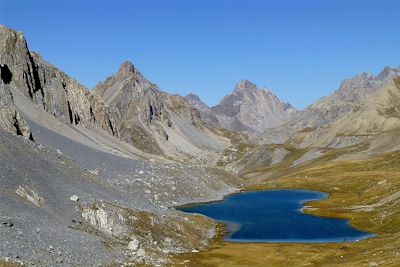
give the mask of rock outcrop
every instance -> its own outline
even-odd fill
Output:
[[[8,85],[5,84],[3,80],[0,83],[0,123],[1,127],[9,132],[22,136],[27,139],[33,139],[29,127],[26,123],[21,117],[19,112],[16,109],[14,105],[12,95],[9,89]]]
[[[31,132],[28,125],[26,123],[21,117],[19,113],[15,108],[13,98],[10,89],[10,84],[13,78],[11,72],[6,64],[0,64],[0,123],[1,127],[11,133],[24,136],[24,138],[33,140]]]
[[[76,125],[80,124],[86,126],[93,125],[117,136],[118,134],[115,130],[113,116],[105,106],[101,99],[93,95],[84,87],[61,71],[46,62],[36,53],[29,51],[26,41],[22,33],[17,32],[0,25],[0,61],[2,77],[2,86],[7,85],[8,89],[2,89],[7,96],[9,90],[12,93],[16,91],[22,94],[33,102],[36,106],[45,110],[59,119],[64,122]],[[22,121],[17,123],[23,125]],[[17,118],[18,114],[13,117]]]

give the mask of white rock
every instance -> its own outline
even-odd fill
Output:
[[[137,252],[137,256],[140,257],[144,257],[146,254],[144,249],[140,248]]]
[[[76,195],[72,195],[70,198],[71,201],[75,201],[75,202],[79,201],[79,197]]]
[[[198,253],[199,251],[195,249],[194,249],[190,252],[194,253]]]
[[[129,242],[128,247],[129,250],[136,251],[139,249],[140,244],[139,240],[135,239],[133,239],[133,240]]]
[[[141,170],[140,169],[139,174],[143,174],[145,173]]]

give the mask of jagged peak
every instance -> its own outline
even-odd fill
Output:
[[[132,62],[130,61],[124,61],[120,66],[118,71],[117,76],[121,77],[125,77],[132,74],[139,74],[139,73]]]
[[[296,109],[291,105],[292,104],[288,102],[284,102],[283,105],[285,110],[291,110],[296,111]]]
[[[22,32],[13,30],[13,29],[7,27],[7,26],[0,24],[0,32],[9,33],[10,33],[24,39],[24,36]]]
[[[199,102],[204,102],[202,101],[201,100],[199,96],[192,93],[190,93],[186,95],[185,98],[188,99]]]
[[[400,67],[395,67],[387,66],[377,75],[377,79],[381,80],[385,80],[392,77],[396,76],[400,76]]]
[[[198,95],[191,93],[190,93],[183,98],[187,99],[185,100],[192,104],[196,104],[200,106],[208,107],[200,98]]]
[[[191,93],[190,93],[186,95],[185,98],[189,98],[194,99],[201,101],[200,97],[198,95]]]
[[[0,24],[0,49],[5,48],[8,50],[17,48],[18,47],[24,49],[29,50],[28,47],[26,40],[23,33],[19,31],[16,31],[5,26]]]
[[[244,79],[241,79],[235,86],[235,92],[246,91],[258,90],[257,85],[248,80]]]
[[[269,88],[265,87],[264,87],[260,90],[265,94],[274,98],[278,98]]]

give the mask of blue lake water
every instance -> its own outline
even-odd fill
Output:
[[[348,221],[343,219],[325,218],[302,213],[303,203],[312,200],[318,200],[326,198],[327,194],[320,192],[308,190],[269,190],[267,191],[258,191],[244,192],[232,195],[220,201],[201,204],[197,204],[179,208],[179,210],[186,212],[203,214],[227,225],[228,233],[225,238],[226,241],[235,242],[267,242],[314,243],[337,242],[351,242],[366,238],[373,236],[372,234],[357,230],[349,225]]]

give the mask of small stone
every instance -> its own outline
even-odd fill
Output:
[[[144,171],[140,170],[139,173],[140,174],[144,174]]]
[[[194,249],[190,252],[194,253],[198,253],[199,251],[195,249]]]
[[[76,195],[72,195],[70,198],[71,201],[75,201],[75,202],[79,201],[79,197]]]
[[[131,241],[130,241],[128,245],[128,249],[133,251],[137,251],[139,248],[140,244],[139,240],[135,239]]]
[[[11,222],[3,222],[2,224],[5,226],[7,226],[11,228],[12,226],[13,228],[13,223]]]
[[[17,234],[20,236],[24,235],[23,234],[23,232],[19,230],[18,232],[17,230]]]
[[[140,248],[137,252],[137,256],[140,257],[144,257],[146,254],[144,249]]]

